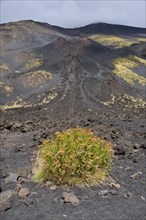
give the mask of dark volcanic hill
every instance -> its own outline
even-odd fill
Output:
[[[51,114],[71,114],[87,112],[91,112],[112,115],[120,115],[124,117],[128,114],[133,114],[144,115],[143,111],[145,103],[144,90],[146,81],[145,77],[146,55],[146,29],[100,23],[88,25],[84,27],[72,29],[66,29],[39,22],[28,20],[5,24],[0,24],[1,32],[1,37],[0,41],[1,51],[1,61],[0,65],[1,75],[0,86],[2,91],[1,96],[1,108],[2,112],[15,112],[15,109],[26,112],[31,111],[37,111],[41,109],[48,109]]]

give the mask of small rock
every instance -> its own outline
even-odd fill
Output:
[[[32,122],[33,121],[29,120],[24,123],[26,124],[32,124]]]
[[[19,177],[23,177],[26,178],[28,174],[28,169],[26,168],[21,168],[19,169],[18,169],[17,173]]]
[[[5,211],[11,208],[11,204],[10,200],[0,199],[0,211]]]
[[[140,149],[134,149],[133,152],[135,154],[137,154],[137,151],[138,153]]]
[[[118,155],[123,155],[123,157],[126,153],[124,149],[117,147],[116,152],[115,150],[115,155],[120,156]]]
[[[31,127],[29,124],[25,124],[27,125],[23,125],[25,126],[21,128],[21,132],[26,133],[30,131]]]
[[[51,181],[47,181],[45,185],[48,187],[48,186],[52,186],[53,184],[53,182]]]
[[[23,125],[21,123],[17,122],[13,124],[12,129],[12,130],[16,130],[14,129],[19,128]]]
[[[109,192],[113,195],[116,195],[117,193],[117,191],[113,190],[112,190]]]
[[[133,178],[131,179],[138,179],[142,174],[142,172],[138,172],[136,173],[135,173],[129,177]]]
[[[18,193],[20,199],[21,198],[22,200],[22,198],[26,198],[30,193],[29,189],[25,187],[23,188],[21,188]]]
[[[15,122],[10,122],[6,124],[5,123],[5,128],[8,130],[10,130],[14,123]]]
[[[15,194],[16,194],[14,190],[7,190],[1,193],[0,194],[0,199],[4,199],[5,200],[9,199]]]
[[[132,193],[128,192],[125,196],[126,197],[132,198]]]
[[[19,192],[22,187],[22,186],[19,182],[16,186],[15,191],[18,192]]]
[[[1,176],[1,178],[6,178],[8,176],[7,173],[2,173]]]
[[[37,141],[39,138],[37,134],[34,134],[33,137],[33,141]]]
[[[124,171],[127,172],[128,171],[132,171],[132,168],[128,166],[129,167],[126,167]]]
[[[103,197],[106,196],[107,196],[108,192],[108,190],[100,190],[98,193],[98,195]]]
[[[13,183],[17,182],[18,178],[18,175],[15,173],[10,173],[10,175],[5,179],[5,183],[8,184],[9,183]]]
[[[26,206],[31,206],[33,203],[33,201],[29,199],[26,199],[22,201]]]
[[[90,123],[88,122],[84,122],[84,125],[85,127],[90,125]]]
[[[33,192],[35,191],[31,192],[31,195],[37,195],[37,192]]]
[[[134,144],[130,141],[126,142],[126,144],[127,147],[132,147],[133,145]]]
[[[29,182],[28,181],[26,178],[20,177],[19,176],[18,181],[20,184],[21,184],[25,182]]]
[[[21,146],[17,146],[16,148],[15,146],[14,152],[17,152],[15,153],[22,151],[23,151],[23,147]]]
[[[31,143],[30,143],[29,147],[32,148],[36,147],[38,145],[37,142],[33,142]]]
[[[141,196],[140,197],[141,199],[145,201],[145,197]]]
[[[64,203],[71,203],[73,205],[79,205],[79,200],[74,194],[74,193],[63,192],[63,196],[62,197],[64,201]]]
[[[140,144],[139,143],[135,143],[133,147],[135,149],[139,149],[140,148]]]
[[[5,128],[0,129],[4,132],[2,133],[7,133],[9,131]]]
[[[15,193],[15,191],[13,190],[6,190],[8,191],[1,192],[0,195],[0,211],[5,211],[11,208],[11,204],[10,199]]]
[[[113,182],[109,184],[109,187],[113,188],[114,186],[117,190],[118,189],[122,188],[120,186],[120,184]]]
[[[5,158],[4,157],[0,157],[0,161],[5,161]]]
[[[138,161],[135,157],[135,159],[133,159],[133,163],[138,163]]]
[[[56,190],[58,187],[56,185],[52,185],[51,187],[50,185],[50,190]]]
[[[142,143],[140,147],[143,149],[146,149],[146,144],[144,143],[143,145]]]

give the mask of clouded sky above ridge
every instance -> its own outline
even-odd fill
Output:
[[[97,22],[104,22],[116,24],[122,24],[132,26],[142,27],[146,27],[146,16],[145,12],[146,8],[146,4],[145,0],[84,0],[52,0],[54,1],[46,0],[0,0],[1,8],[1,23],[5,23],[13,21],[32,19],[36,21],[46,22],[51,24],[60,26],[65,27],[78,27]]]

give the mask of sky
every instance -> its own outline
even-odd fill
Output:
[[[138,27],[146,27],[146,12],[145,14],[146,6],[146,1],[144,0],[83,0],[24,0],[0,0],[1,10],[0,23],[6,23],[12,21],[24,20],[31,19],[36,21],[45,22],[54,25],[71,28],[84,26],[91,23],[101,22],[105,22],[115,24],[120,24]]]

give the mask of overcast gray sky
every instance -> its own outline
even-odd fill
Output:
[[[104,22],[117,24],[121,24],[140,27],[146,27],[146,17],[145,12],[146,8],[146,4],[145,0],[105,0],[107,1],[101,0],[52,0],[54,1],[44,0],[41,1],[37,0],[1,0],[1,23],[5,23],[13,21],[32,19],[36,21],[40,21],[49,23],[55,25],[66,27],[76,27],[83,26],[90,23],[99,22]]]

